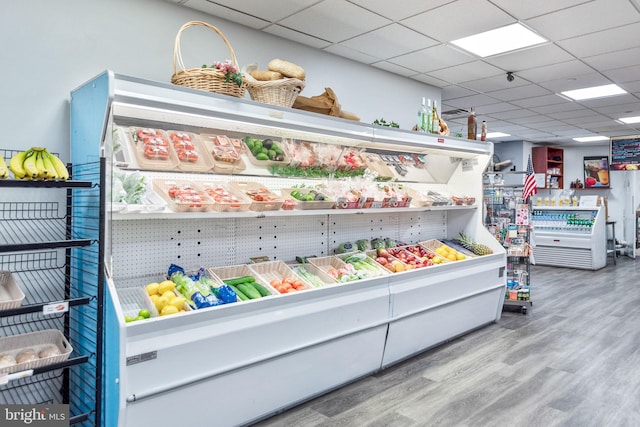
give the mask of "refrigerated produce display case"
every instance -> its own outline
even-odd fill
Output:
[[[122,426],[188,424],[236,425],[250,423],[494,321],[500,318],[506,285],[504,248],[487,232],[482,223],[482,174],[492,155],[492,144],[386,128],[118,75],[107,71],[71,92],[71,150],[74,161],[105,157],[107,168],[105,183],[111,202],[105,204],[106,325],[105,348],[105,424]],[[445,260],[440,264],[393,273],[381,267],[376,274],[358,276],[350,281],[304,286],[294,292],[272,290],[273,273],[291,270],[286,265],[309,259],[317,272],[336,264],[332,257],[349,242],[408,244],[456,238],[461,232],[487,247],[489,254]],[[201,268],[213,275],[222,271],[252,272],[269,291],[268,296],[160,316],[127,322],[125,316],[135,304],[148,304],[144,291],[133,301],[122,296],[164,279],[171,264],[178,264],[190,273]],[[188,161],[213,154],[217,140],[219,149],[211,170],[195,170],[172,164],[169,150],[147,148],[177,143],[175,139],[154,137],[170,131],[210,138],[202,151],[181,156]],[[373,154],[387,166],[377,181],[367,168],[363,154]],[[341,256],[348,261],[376,262],[363,250]],[[413,205],[405,193],[405,186],[422,201]],[[293,194],[292,188],[316,189],[312,201],[307,190]],[[274,269],[250,261],[271,260]],[[299,209],[291,194],[305,198]],[[310,202],[325,202],[316,209],[305,208]]]
[[[533,206],[532,211],[532,220],[535,245],[534,255],[536,264],[595,270],[602,268],[606,265],[607,248],[604,207],[581,207],[577,206],[563,207]]]

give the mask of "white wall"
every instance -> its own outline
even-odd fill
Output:
[[[3,0],[0,4],[0,39],[2,43],[2,77],[0,81],[0,118],[4,135],[10,135],[0,144],[0,148],[19,149],[42,145],[60,153],[63,160],[68,161],[69,110],[68,103],[70,91],[106,69],[122,74],[168,83],[173,72],[173,49],[175,37],[181,25],[190,20],[202,20],[218,27],[229,40],[241,66],[255,62],[263,67],[276,56],[302,65],[307,71],[307,85],[302,94],[306,96],[320,95],[327,86],[335,91],[344,110],[358,114],[364,122],[370,123],[377,118],[396,121],[405,129],[413,127],[422,95],[440,101],[440,89],[270,35],[225,21],[200,12],[160,0]],[[193,28],[183,33],[182,42],[183,58],[187,67],[198,67],[205,63],[231,58],[226,45],[215,33],[203,28]]]

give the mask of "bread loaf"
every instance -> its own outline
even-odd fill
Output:
[[[284,76],[280,72],[267,70],[254,70],[249,73],[254,79],[261,81],[268,81],[282,79]]]
[[[53,346],[48,346],[50,347],[46,347],[39,352],[37,356],[41,359],[60,355],[60,351],[55,347]]]
[[[17,355],[15,359],[18,364],[20,364],[30,362],[38,359],[38,357],[35,351],[31,349],[29,349],[21,352]]]
[[[16,365],[16,360],[12,355],[6,354],[4,355],[0,355],[0,368],[8,367],[11,366]]]
[[[296,78],[300,80],[304,80],[306,76],[305,72],[303,68],[293,63],[283,60],[277,58],[272,60],[268,64],[268,69],[271,71],[280,72],[284,77]]]

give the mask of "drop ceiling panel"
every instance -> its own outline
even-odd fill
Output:
[[[267,27],[262,31],[287,39],[295,41],[318,49],[322,49],[326,47],[330,46],[330,42],[309,35],[298,31],[283,27],[279,25],[271,25]]]
[[[535,112],[525,109],[517,109],[519,110],[514,110],[503,112],[495,113],[491,115],[500,120],[508,121],[512,119],[530,116],[538,116]]]
[[[531,83],[521,78],[516,78],[511,82],[508,81],[505,73],[491,77],[483,78],[475,80],[462,82],[461,85],[472,90],[485,93],[493,91],[521,86]]]
[[[369,64],[380,61],[381,58],[375,57],[365,53],[359,52],[342,45],[338,44],[332,44],[324,49],[324,50],[333,54],[348,58],[349,59],[367,64]]]
[[[520,107],[527,108],[558,104],[565,103],[569,102],[560,97],[554,94],[515,100],[511,101],[514,104]]]
[[[448,83],[442,80],[436,78],[427,74],[419,74],[410,76],[413,79],[436,87],[441,88],[447,85],[448,85]]]
[[[605,71],[602,73],[613,81],[617,83],[621,83],[631,81],[637,81],[640,76],[640,65],[634,66],[612,70]]]
[[[456,85],[449,85],[442,88],[442,98],[445,99],[459,98],[460,97],[473,95],[477,93],[476,91],[468,89],[464,87]]]
[[[593,0],[564,0],[542,1],[525,1],[503,0],[492,0],[492,2],[520,19],[526,19],[546,14],[591,1]]]
[[[526,70],[558,63],[566,62],[574,59],[571,55],[553,44],[546,44],[541,46],[525,49],[492,57],[485,58],[485,61],[495,66],[507,71],[512,71],[517,74],[522,70]]]
[[[480,108],[476,110],[476,114],[490,114],[502,112],[510,111],[518,109],[518,107],[510,103],[503,102],[499,102],[494,104],[484,105]]]
[[[471,56],[451,48],[445,45],[439,45],[437,46],[428,48],[392,58],[390,61],[397,64],[423,73],[471,62],[473,59]]]
[[[198,10],[216,17],[224,19],[255,29],[261,29],[269,25],[269,21],[240,11],[242,9],[233,9],[205,0],[190,0],[184,5],[193,9]]]
[[[579,58],[593,56],[623,49],[633,48],[638,46],[638,34],[640,34],[640,23],[634,23],[620,27],[616,27],[596,33],[589,34],[556,42],[558,45],[566,50],[573,55]],[[594,19],[598,19],[597,15]]]
[[[482,106],[486,105],[495,104],[496,100],[486,95],[482,94],[471,95],[471,96],[452,99],[447,101],[447,104],[457,108],[469,109],[472,105],[478,109]]]
[[[547,81],[573,77],[577,75],[588,74],[595,72],[593,69],[579,60],[572,60],[566,62],[558,63],[536,68],[522,70],[517,73],[517,76],[532,81],[542,82]]]
[[[636,65],[640,65],[640,47],[630,49],[626,49],[589,57],[581,59],[586,63],[599,70],[608,70],[621,68]]]
[[[382,61],[371,64],[375,67],[400,75],[408,77],[416,74],[414,70],[411,70],[403,67],[396,64],[391,63],[387,61]]]
[[[453,0],[402,0],[401,8],[397,2],[386,0],[351,0],[349,1],[380,15],[396,21],[412,16],[437,7],[452,1]]]
[[[530,109],[537,113],[542,114],[553,116],[557,113],[571,111],[575,111],[576,107],[573,102],[568,102],[566,103],[548,105],[537,107],[533,107]]]
[[[325,0],[280,21],[281,25],[297,30],[315,37],[333,42],[339,42],[359,35],[391,23],[391,21],[351,3],[339,0]],[[255,2],[259,3],[271,3],[267,2]]]
[[[623,104],[618,104],[600,107],[597,109],[602,113],[617,118],[621,117],[640,116],[640,104],[636,102],[637,103]]]
[[[587,116],[597,116],[598,114],[589,109],[583,107],[578,104],[573,104],[577,109],[573,110],[557,112],[553,112],[553,117],[568,122],[573,119],[577,118],[581,118]]]
[[[487,1],[471,0],[458,0],[442,6],[403,20],[402,23],[435,39],[443,42],[447,42],[488,30],[514,23],[515,19]],[[394,3],[401,8],[401,2]]]
[[[564,91],[584,88],[601,85],[610,84],[611,81],[599,73],[590,73],[592,74],[578,75],[568,78],[564,78],[542,82],[539,83],[539,85],[555,93],[559,93]]]
[[[318,0],[278,0],[278,7],[273,7],[273,3],[265,1],[243,0],[215,0],[215,3],[226,7],[230,9],[242,11],[249,15],[273,22],[275,22],[300,11],[313,5]],[[206,3],[214,4],[210,1],[206,1]],[[189,3],[193,2],[195,0],[190,0]]]
[[[551,92],[539,86],[532,84],[528,85],[500,90],[487,93],[492,97],[505,101],[510,101],[541,96],[547,95]]]
[[[572,125],[581,127],[585,127],[585,123],[586,124],[605,121],[610,120],[606,116],[596,113],[585,113],[583,116],[572,118],[563,119],[564,122]]]
[[[457,84],[465,81],[494,76],[502,74],[502,70],[480,61],[467,63],[430,72],[430,74],[447,82]]]
[[[345,46],[361,52],[375,52],[381,58],[385,59],[398,56],[413,51],[429,47],[435,45],[436,41],[405,27],[398,24],[392,24],[355,37],[340,43]],[[412,40],[412,44],[407,44],[404,40]]]
[[[638,102],[637,98],[630,94],[623,94],[625,95],[620,95],[601,98],[580,101],[581,104],[588,108],[597,108],[607,106],[625,104],[633,103]]]
[[[582,4],[549,14],[526,20],[525,23],[545,37],[556,40],[560,40],[608,29],[614,22],[616,27],[639,21],[638,12],[628,1],[595,0],[595,1]]]

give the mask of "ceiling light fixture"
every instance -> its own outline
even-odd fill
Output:
[[[486,134],[486,138],[488,139],[492,139],[510,136],[512,135],[500,132],[490,132]],[[480,134],[477,135],[478,139],[480,139]]]
[[[633,117],[629,117],[619,118],[618,120],[621,122],[626,123],[624,124],[640,123],[640,116],[635,116]]]
[[[591,136],[587,137],[582,137],[574,138],[572,139],[578,142],[593,142],[600,141],[609,140],[609,137],[603,136]]]
[[[488,56],[495,55],[547,42],[548,40],[540,36],[523,25],[519,23],[509,25],[452,41],[450,42],[456,46],[483,58]]]
[[[574,100],[584,100],[604,97],[623,94],[627,93],[625,90],[614,84],[607,84],[609,85],[604,85],[586,88],[566,91],[560,93],[565,96]]]

